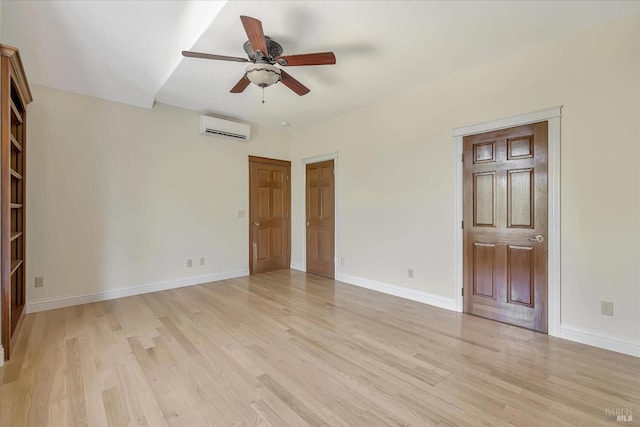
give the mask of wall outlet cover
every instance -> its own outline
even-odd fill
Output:
[[[609,316],[613,316],[613,302],[601,301],[601,314],[604,315]]]

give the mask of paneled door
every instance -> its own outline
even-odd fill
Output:
[[[334,258],[335,224],[335,204],[334,159],[322,162],[309,164],[306,165],[306,272],[328,277],[334,278],[335,264]]]
[[[290,162],[286,161],[249,156],[249,179],[250,183],[249,218],[249,235],[250,239],[249,260],[251,274],[289,268],[290,260]]]
[[[547,121],[498,131],[464,137],[464,224],[464,296],[465,312],[547,333]]]

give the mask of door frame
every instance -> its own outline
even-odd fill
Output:
[[[334,160],[334,278],[337,275],[339,267],[339,227],[339,170],[338,166],[339,158],[339,152],[335,152],[302,159],[302,189],[301,193],[302,215],[301,222],[303,234],[302,241],[302,262],[299,268],[292,266],[290,267],[294,269],[299,269],[306,272],[307,237],[306,228],[306,165],[330,160]]]
[[[456,311],[463,312],[463,299],[462,295],[463,283],[464,250],[462,225],[463,217],[463,165],[462,161],[464,136],[499,130],[544,121],[548,122],[548,254],[547,262],[548,274],[547,280],[548,292],[547,308],[548,312],[548,336],[560,336],[561,307],[560,232],[560,154],[561,130],[560,126],[562,105],[545,109],[453,129],[455,173],[454,201],[455,205],[454,226],[455,234],[454,253],[455,281],[455,303]]]
[[[247,164],[249,171],[248,175],[249,179],[248,184],[248,190],[249,208],[247,216],[249,229],[249,274],[254,275],[253,254],[253,240],[254,230],[252,218],[253,206],[254,201],[253,201],[251,189],[252,177],[252,169],[251,164],[252,162],[269,164],[287,167],[289,168],[289,172],[286,178],[286,196],[288,208],[287,219],[287,226],[288,230],[287,235],[288,244],[287,251],[288,263],[290,266],[291,260],[291,189],[291,161],[249,155]]]

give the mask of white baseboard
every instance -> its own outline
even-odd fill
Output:
[[[306,272],[306,268],[305,268],[304,264],[295,262],[291,262],[290,265],[290,269],[291,269],[299,271]]]
[[[4,349],[2,345],[0,345],[0,367],[2,367],[4,365],[5,357]]]
[[[368,279],[341,273],[336,273],[336,280],[357,286],[418,302],[449,310],[456,311],[455,299],[440,296],[409,288],[384,283]]]
[[[560,328],[560,337],[569,340],[609,350],[637,357],[640,357],[640,341],[635,342],[627,338],[611,335],[605,335],[600,332],[589,330],[565,323],[561,323]]]
[[[30,301],[26,305],[26,313],[32,313],[83,304],[115,299],[125,297],[171,289],[201,284],[228,279],[246,276],[249,275],[249,269],[243,269],[173,280],[160,282],[128,288],[109,290],[94,293],[42,299]]]

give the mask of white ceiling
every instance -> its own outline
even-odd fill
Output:
[[[148,108],[155,101],[275,127],[285,120],[295,127],[306,126],[385,99],[452,74],[496,60],[522,50],[640,11],[640,1],[477,2],[473,1],[222,1],[100,1],[11,1],[2,3],[2,41],[20,48],[30,82]],[[338,63],[332,66],[288,67],[287,71],[312,90],[301,98],[280,83],[264,90],[265,104],[261,103],[262,89],[252,85],[242,94],[229,94],[230,90],[243,74],[245,65],[241,63],[182,58],[180,51],[188,50],[244,57],[242,46],[246,38],[239,15],[248,15],[262,20],[265,33],[283,45],[285,55],[334,50]]]

